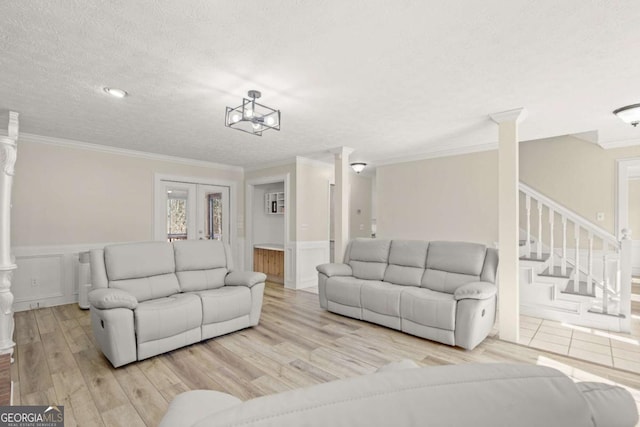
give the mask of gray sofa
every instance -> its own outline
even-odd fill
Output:
[[[92,290],[89,294],[92,327],[95,338],[103,353],[115,367],[163,353],[171,350],[258,324],[261,311],[266,276],[262,273],[234,271],[229,245],[213,240],[194,240],[173,242],[146,242],[106,246],[103,250],[94,250],[90,253]]]
[[[306,427],[348,426],[353,427],[422,426],[473,426],[482,427],[507,426],[530,427],[633,427],[638,419],[638,410],[631,394],[621,387],[595,382],[576,383],[557,370],[543,366],[500,364],[455,365],[419,368],[411,361],[402,361],[382,368],[378,373],[340,380],[253,399],[246,402],[222,392],[198,390],[180,394],[174,399],[161,423],[160,427],[251,426]]]
[[[494,324],[496,308],[496,275],[498,260],[497,250],[474,243],[437,241],[433,242],[377,239],[357,239],[350,242],[346,250],[344,262],[317,265],[320,303],[321,307],[335,313],[375,323],[411,334],[446,344],[472,349],[485,339]]]

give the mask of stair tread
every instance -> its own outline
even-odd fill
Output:
[[[526,245],[527,241],[526,239],[520,239],[519,241],[519,245],[520,247],[524,247]],[[530,240],[530,243],[533,244],[536,242],[534,240]]]
[[[571,277],[571,276],[573,269],[569,267],[566,268],[566,274],[562,274],[561,271],[561,267],[559,266],[554,266],[552,270],[550,272],[550,268],[547,268],[546,270],[539,274],[539,276],[550,277],[568,278]]]
[[[588,289],[587,282],[581,281],[579,283],[577,291],[573,291],[574,280],[569,280],[565,289],[561,293],[565,294],[582,296],[594,298],[595,296],[595,289],[592,288],[592,292],[589,294]]]
[[[526,255],[520,256],[519,260],[529,261],[533,261],[544,262],[549,258],[550,254],[548,253],[543,253],[540,258],[538,258],[536,253],[532,253],[528,256]]]

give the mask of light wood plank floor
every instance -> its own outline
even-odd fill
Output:
[[[192,389],[212,389],[224,391],[245,399],[324,382],[373,372],[388,362],[408,358],[424,365],[468,363],[511,362],[542,364],[556,367],[576,379],[610,381],[629,387],[640,402],[640,375],[621,371],[490,338],[471,352],[443,345],[320,310],[316,294],[287,290],[281,286],[268,283],[266,290],[260,326],[213,339],[117,369],[112,368],[96,347],[92,336],[89,315],[75,304],[16,313],[16,360],[12,367],[14,386],[14,404],[65,404],[66,426],[156,426],[172,398],[179,393]]]

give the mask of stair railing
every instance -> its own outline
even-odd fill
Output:
[[[537,259],[543,259],[543,218],[546,212],[548,226],[549,270],[553,273],[555,266],[554,255],[558,255],[556,250],[555,231],[556,215],[560,217],[561,227],[559,263],[560,275],[565,276],[572,280],[565,291],[576,294],[581,293],[580,284],[581,273],[586,279],[586,295],[596,295],[598,305],[603,314],[620,315],[630,321],[631,283],[631,248],[630,231],[622,230],[623,237],[619,241],[614,235],[566,207],[520,181],[519,188],[525,199],[526,235],[525,254],[530,258],[534,252]],[[602,251],[602,277],[596,277],[594,265],[600,262],[595,256],[594,242],[599,243]],[[573,227],[573,243],[575,253],[574,257],[569,257],[567,233],[571,223]],[[582,265],[580,259],[582,231],[588,237],[584,245],[587,252],[586,265]],[[532,233],[532,215],[535,215],[533,223],[537,224],[535,248],[531,244]],[[566,274],[569,266],[573,266],[570,275]]]

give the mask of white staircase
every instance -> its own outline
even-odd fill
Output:
[[[521,216],[520,265],[520,310],[521,314],[595,328],[628,333],[630,329],[631,275],[631,239],[624,229],[620,239],[523,183],[520,183]]]

